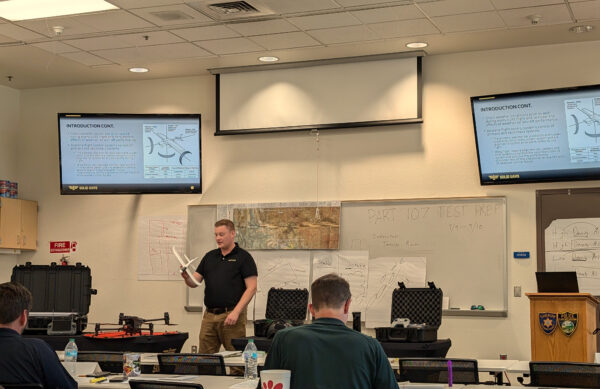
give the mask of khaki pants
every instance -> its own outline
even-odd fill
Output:
[[[220,349],[222,344],[226,350],[233,351],[235,350],[231,343],[232,338],[242,338],[246,336],[246,327],[247,315],[246,308],[243,309],[235,325],[231,326],[224,325],[224,321],[230,312],[226,312],[221,314],[214,314],[209,312],[205,312],[202,321],[199,338],[199,353],[208,354],[217,353]],[[231,375],[243,375],[243,368],[231,368]]]

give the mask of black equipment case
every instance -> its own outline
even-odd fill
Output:
[[[272,288],[268,291],[266,313],[265,315],[266,319],[254,321],[254,332],[256,337],[266,337],[271,339],[278,330],[288,327],[303,325],[306,316],[308,301],[308,289],[288,289]]]
[[[98,292],[90,287],[92,281],[90,268],[79,263],[75,265],[61,266],[53,262],[49,265],[33,265],[28,261],[25,265],[14,266],[11,278],[11,282],[17,282],[29,289],[33,296],[32,307],[24,334],[73,335],[81,333],[87,327],[87,317],[91,302],[91,295]]]
[[[392,296],[391,318],[390,323],[397,319],[401,319],[405,318],[410,319],[410,325],[406,327],[383,327],[375,328],[376,332],[376,338],[381,342],[433,342],[437,340],[437,332],[442,320],[442,307],[443,293],[440,288],[436,288],[434,282],[428,282],[429,288],[406,288],[404,283],[399,283],[399,288],[395,289]]]

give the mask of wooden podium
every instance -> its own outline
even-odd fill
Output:
[[[597,325],[597,309],[600,301],[587,293],[526,293],[530,300],[531,359],[533,361],[559,361],[582,362],[593,362],[597,348],[596,335],[592,335]],[[572,314],[577,314],[576,323]],[[561,321],[563,325],[561,330]]]

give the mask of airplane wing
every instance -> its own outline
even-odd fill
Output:
[[[202,285],[200,284],[202,283],[198,282],[189,268],[189,265],[199,258],[196,258],[189,260],[186,255],[187,262],[182,258],[181,257],[174,246],[172,246],[172,250],[174,254],[180,263],[182,267],[181,272],[183,272],[183,271],[187,272],[190,277],[194,283],[198,286]]]

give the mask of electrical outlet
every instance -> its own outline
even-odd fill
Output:
[[[522,293],[521,292],[521,286],[514,286],[514,297],[521,297]]]

